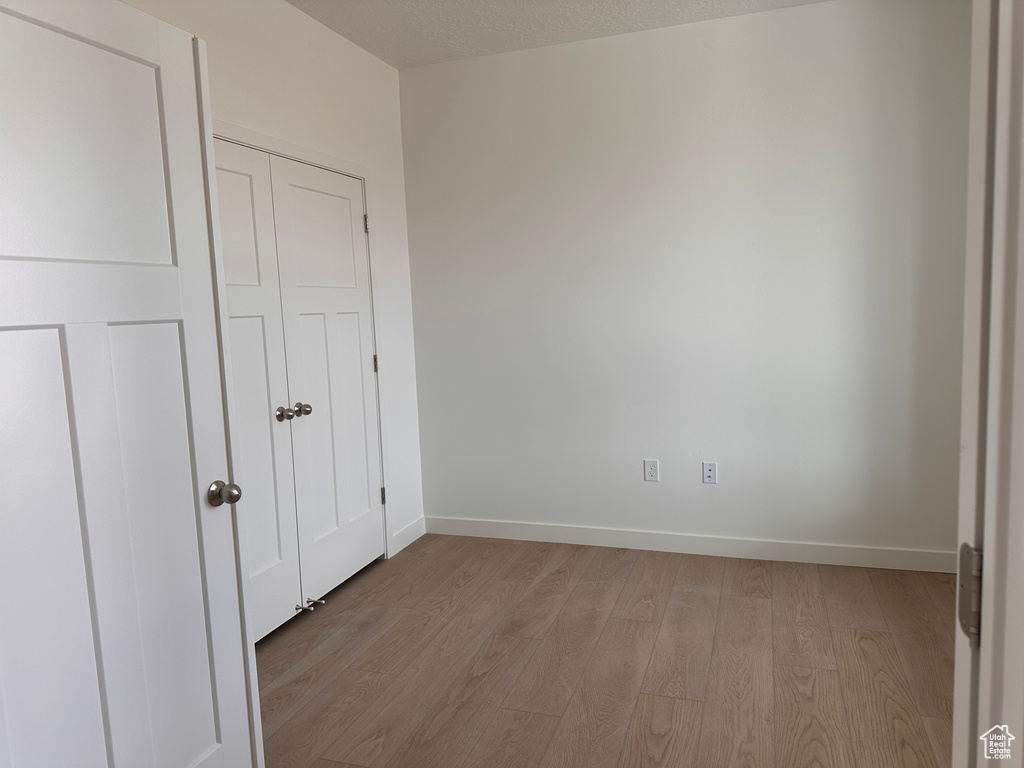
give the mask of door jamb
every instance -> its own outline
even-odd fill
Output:
[[[988,400],[989,345],[991,301],[992,222],[994,143],[995,68],[997,16],[993,0],[974,0],[972,13],[967,202],[960,449],[958,540],[980,549],[984,536],[985,483]],[[953,735],[953,764],[973,768],[977,751],[974,744],[977,727],[977,703],[979,654],[956,627]]]
[[[991,287],[986,460],[985,467],[984,546],[981,634],[977,695],[978,731],[1000,723],[1008,725],[1020,740],[1024,736],[1024,662],[1015,644],[1024,632],[1024,609],[1015,590],[1024,580],[1021,558],[1013,556],[1024,544],[1024,478],[1019,471],[1024,448],[1024,212],[1024,0],[998,0],[992,3],[994,52],[993,103],[993,138],[991,246]],[[1024,766],[1020,747],[1015,745],[1011,765]]]
[[[1013,589],[1024,581],[1024,566],[1009,554],[1024,545],[1024,479],[1013,474],[1024,449],[1024,170],[1024,0],[973,0],[971,96],[964,321],[964,346],[959,529],[960,541],[984,549],[980,649],[972,649],[958,627],[956,638],[953,763],[971,768],[978,766],[979,734],[994,725],[1008,725],[1012,731],[1024,730],[1024,664],[1012,643],[1024,630],[1024,612]],[[1017,746],[1011,765],[1023,765]]]

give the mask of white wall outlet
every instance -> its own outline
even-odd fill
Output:
[[[659,464],[658,460],[644,460],[644,480],[651,482],[659,482]]]
[[[718,480],[717,462],[702,462],[703,476],[703,483],[710,484],[717,484]]]

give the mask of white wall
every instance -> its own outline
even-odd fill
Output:
[[[408,249],[397,71],[281,0],[127,0],[132,5],[195,34],[207,42],[213,116],[218,120],[364,167],[368,170],[367,192],[372,228],[371,237],[377,346],[381,361],[380,383],[388,518],[392,552],[416,538],[424,529],[409,274]]]
[[[956,525],[969,35],[968,0],[835,0],[827,3],[402,71],[401,88],[427,530],[486,533],[899,567],[954,568]],[[701,485],[701,460],[719,461],[719,485]],[[642,482],[642,459],[660,459],[661,483]]]

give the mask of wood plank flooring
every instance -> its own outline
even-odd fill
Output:
[[[736,559],[557,544],[426,535],[390,560],[375,562],[327,596],[326,604],[295,618],[256,644],[267,765],[273,768],[950,768],[954,592],[948,575]]]

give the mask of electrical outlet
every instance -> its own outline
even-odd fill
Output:
[[[651,482],[659,482],[659,464],[658,460],[644,460],[644,480]]]
[[[703,474],[703,483],[708,484],[717,484],[718,480],[717,466],[717,462],[702,462]]]

